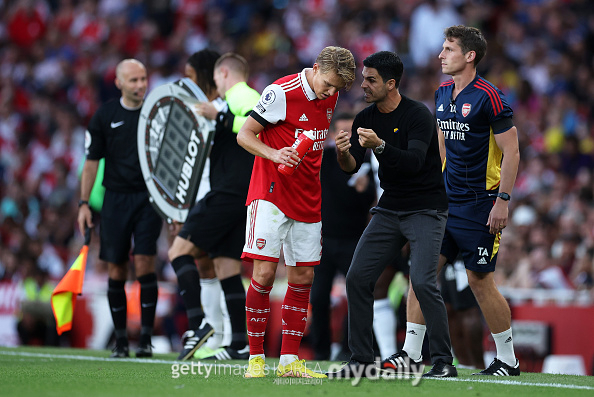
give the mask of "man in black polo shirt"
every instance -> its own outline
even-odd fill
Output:
[[[103,207],[101,213],[101,241],[100,258],[108,263],[108,298],[114,324],[116,339],[116,346],[111,357],[120,358],[129,356],[128,340],[126,331],[127,301],[124,287],[127,277],[128,263],[132,236],[134,240],[133,254],[136,276],[141,286],[141,334],[136,357],[152,357],[151,341],[158,293],[157,279],[155,268],[156,243],[162,227],[162,221],[149,202],[149,197],[140,167],[137,149],[137,128],[141,108],[147,88],[147,73],[143,64],[133,59],[126,59],[117,65],[115,84],[122,94],[120,100],[111,100],[100,107],[89,123],[85,138],[86,156],[81,179],[81,199],[79,203],[78,224],[83,236],[85,227],[94,227],[88,202],[91,190],[97,174],[99,160],[105,157],[105,170],[103,184],[106,189]]]
[[[351,361],[339,371],[328,375],[334,377],[357,377],[376,374],[372,347],[373,291],[377,280],[383,270],[399,253],[408,239],[411,252],[410,279],[427,322],[433,368],[423,377],[453,377],[458,375],[453,360],[445,306],[437,286],[437,266],[448,213],[447,197],[441,172],[441,163],[435,119],[425,105],[400,94],[399,87],[403,72],[403,63],[395,53],[382,51],[371,55],[364,60],[362,88],[366,102],[372,104],[356,115],[351,132],[340,131],[335,140],[338,154],[338,163],[344,172],[353,173],[359,169],[368,148],[372,148],[379,163],[378,175],[384,192],[377,205],[371,212],[373,216],[357,245],[346,280],[349,315],[349,346],[352,352]]]

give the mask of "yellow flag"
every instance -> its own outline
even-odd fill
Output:
[[[87,231],[85,239],[85,244],[82,248],[77,258],[68,271],[53,291],[51,299],[52,308],[56,322],[56,327],[58,335],[71,329],[75,304],[77,295],[81,295],[82,291],[89,247],[90,233],[91,232]]]

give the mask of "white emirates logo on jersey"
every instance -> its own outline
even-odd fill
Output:
[[[308,119],[306,115],[304,114],[306,113],[302,114],[300,118],[299,117],[299,121],[304,122],[308,121]]]

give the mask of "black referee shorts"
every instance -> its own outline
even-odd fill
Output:
[[[100,258],[108,262],[119,264],[127,262],[129,258],[132,236],[134,240],[133,255],[155,255],[157,251],[157,241],[162,228],[162,219],[153,208],[148,199],[148,192],[123,193],[106,190],[101,215],[101,237]]]
[[[179,237],[190,240],[195,246],[207,252],[211,258],[223,256],[240,260],[245,240],[245,229],[247,214],[245,203],[245,197],[211,191],[191,209],[187,219],[179,233]]]

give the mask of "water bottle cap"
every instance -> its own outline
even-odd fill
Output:
[[[314,130],[306,130],[302,132],[304,133],[303,134],[309,138],[309,139],[314,140],[315,140]]]

